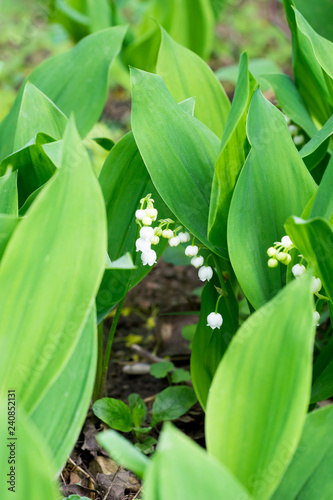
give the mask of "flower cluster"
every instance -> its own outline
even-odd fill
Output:
[[[210,281],[213,275],[213,270],[210,266],[204,265],[204,260],[203,256],[197,255],[199,254],[199,250],[198,246],[193,244],[188,246],[187,246],[185,250],[185,255],[192,258],[191,263],[194,267],[198,269],[198,276],[201,281]]]
[[[289,254],[289,252],[294,246],[289,236],[285,235],[280,242],[275,242],[273,247],[268,248],[267,253],[269,258],[268,265],[271,269],[277,267],[279,262],[283,264],[288,265],[291,261],[291,257]]]
[[[288,127],[290,133],[293,139],[294,144],[297,146],[301,146],[304,144],[305,140],[304,135],[300,133],[301,129],[296,125],[291,123],[291,122],[290,118],[285,115],[285,117]]]

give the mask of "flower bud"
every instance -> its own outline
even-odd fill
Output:
[[[297,278],[303,275],[306,271],[306,269],[304,265],[297,264],[292,267],[292,274],[293,274],[295,278]]]
[[[277,251],[274,247],[270,247],[269,249],[268,247],[267,254],[270,257],[275,257],[275,256],[277,252]]]
[[[151,244],[153,245],[157,245],[159,243],[160,239],[159,237],[155,235],[151,240]]]
[[[201,281],[210,281],[213,275],[213,271],[211,267],[209,266],[203,266],[199,269],[198,276]]]
[[[146,252],[143,252],[141,255],[141,259],[144,266],[147,265],[152,266],[157,262],[156,258],[157,258],[156,252],[154,250],[150,250]]]
[[[288,126],[290,134],[293,136],[297,135],[298,131],[299,130],[297,126],[293,125],[290,125]]]
[[[322,286],[322,284],[320,278],[317,278],[313,277],[311,289],[312,293],[317,293],[321,290]]]
[[[320,314],[316,311],[314,311],[313,314],[313,326],[319,326],[320,316]]]
[[[199,250],[197,245],[190,245],[186,247],[185,251],[185,255],[189,257],[193,257],[197,255]]]
[[[152,219],[156,219],[157,215],[158,215],[158,211],[154,208],[150,208],[146,209],[146,216],[152,218]]]
[[[174,235],[173,231],[170,229],[164,229],[162,232],[162,237],[168,239],[172,238]]]
[[[268,261],[268,267],[273,268],[277,267],[278,265],[278,261],[274,258],[270,258]]]
[[[143,239],[150,241],[154,236],[154,229],[150,227],[142,227],[140,230],[140,237]]]
[[[284,115],[287,125],[289,125],[291,122],[290,118],[286,115]]]
[[[276,256],[276,259],[280,262],[286,265],[288,265],[291,260],[291,256],[287,253],[283,252],[279,252]]]
[[[195,268],[199,268],[199,267],[203,266],[204,262],[204,258],[201,256],[196,256],[191,259],[191,263]]]
[[[180,242],[184,243],[190,241],[190,234],[187,232],[180,232],[178,235],[178,236],[180,240]]]
[[[301,134],[299,135],[294,136],[293,141],[296,146],[302,145],[304,142],[304,136]]]
[[[136,251],[146,252],[150,250],[151,250],[151,245],[150,241],[142,238],[140,238],[136,240]]]
[[[180,244],[180,240],[178,236],[175,236],[169,239],[169,244],[171,247],[175,247],[179,245]]]
[[[162,236],[162,232],[163,232],[161,227],[155,227],[154,230],[154,234],[159,237]]]
[[[223,319],[220,313],[211,312],[207,317],[207,326],[211,327],[212,329],[219,328],[220,328],[223,322]]]
[[[145,216],[142,220],[143,225],[146,226],[151,226],[153,221],[152,222],[152,218],[146,216],[146,218]]]
[[[135,214],[136,218],[136,219],[141,220],[143,220],[146,216],[146,210],[137,210]]]

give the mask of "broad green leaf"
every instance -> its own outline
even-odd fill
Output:
[[[210,241],[216,245],[226,248],[227,244],[227,221],[231,199],[237,179],[245,161],[248,147],[246,133],[246,117],[248,108],[256,82],[248,70],[248,61],[247,54],[243,53],[240,60],[239,74],[231,109],[229,113],[220,148],[220,153],[216,162],[211,195],[208,232]]]
[[[64,139],[62,165],[58,172],[41,192],[15,231],[6,248],[0,267],[0,349],[6,356],[6,362],[0,365],[1,387],[14,386],[27,412],[31,412],[50,384],[61,371],[74,349],[95,297],[105,264],[106,240],[105,229],[106,225],[104,204],[98,183],[93,173],[89,158],[71,121],[66,131]],[[18,365],[17,370],[11,371],[7,367]],[[19,261],[20,273],[16,272]],[[84,245],[89,240],[89,249]]]
[[[315,275],[321,278],[326,293],[333,303],[333,283],[332,279],[333,273],[333,228],[327,221],[321,218],[317,218],[306,221],[297,217],[291,217],[286,222],[285,227],[288,234],[299,251],[305,258],[310,265],[314,268]]]
[[[87,0],[87,12],[89,17],[90,25],[90,29],[91,33],[106,29],[113,25],[112,24],[112,7],[108,0]]]
[[[107,253],[106,256],[106,269],[117,269],[117,270],[121,269],[132,270],[136,269],[136,266],[134,266],[132,258],[129,252],[127,252],[127,253],[118,259],[114,261],[111,261]]]
[[[332,114],[333,111],[332,102],[322,69],[314,53],[313,48],[309,39],[297,26],[293,0],[283,0],[283,4],[285,9],[288,22],[292,33],[293,51],[293,66],[295,78],[295,83],[303,99],[310,114],[315,117],[319,123],[324,124]]]
[[[316,378],[313,383],[310,403],[315,403],[331,397],[333,396],[333,363],[332,358],[329,361],[328,359],[325,367],[322,367],[322,371],[320,373]],[[332,354],[332,350],[330,345],[330,354]]]
[[[224,7],[227,5],[227,1],[225,0],[210,0],[215,16],[216,20],[218,20],[219,16],[219,15]]]
[[[290,500],[299,499],[298,495],[303,488],[306,493],[308,488],[307,483],[316,472],[327,453],[333,444],[333,405],[311,412],[307,415],[302,435],[294,456],[281,482],[272,497],[272,500]]]
[[[316,32],[320,35],[332,41],[333,41],[333,5],[331,0],[320,0],[320,2],[313,2],[313,0],[294,0],[295,6],[308,21]]]
[[[56,470],[52,462],[52,458],[47,446],[38,431],[27,418],[16,396],[15,435],[15,439],[10,438],[8,424],[8,412],[7,389],[2,395],[0,407],[0,433],[3,445],[0,454],[0,463],[2,474],[2,479],[0,483],[0,495],[2,500],[23,499],[46,500],[59,500],[59,496],[54,479],[56,474]],[[14,467],[15,479],[11,485],[10,481],[10,467]],[[9,463],[9,457],[12,450],[16,459],[14,463]],[[15,364],[10,367],[13,370],[17,369],[18,365]],[[13,387],[10,383],[6,389]],[[5,358],[2,358],[1,363],[5,362]],[[15,488],[11,491],[9,488]]]
[[[266,74],[262,76],[272,87],[279,105],[287,116],[295,123],[299,126],[311,137],[317,133],[317,129],[307,109],[303,100],[291,78],[287,75],[283,74]]]
[[[311,500],[315,498],[320,491],[320,500],[330,500],[332,496],[333,484],[333,480],[331,472],[333,465],[333,451],[331,446],[327,451],[321,462],[316,469],[295,500]]]
[[[215,276],[211,281],[206,284],[203,290],[202,295],[200,315],[192,346],[191,363],[191,373],[193,386],[201,406],[205,409],[209,390],[216,370],[238,326],[238,303],[231,288],[229,280],[225,282],[228,292],[228,297],[222,297],[219,302],[218,312],[222,315],[223,321],[221,328],[212,330],[207,324],[207,317],[210,313],[215,311],[216,303],[219,295],[215,288],[221,286]]]
[[[66,117],[54,103],[50,99],[31,83],[28,80],[23,91],[20,108],[18,116],[14,144],[14,151],[21,149],[34,138],[37,134],[41,132],[49,136],[55,140],[61,140],[68,121]]]
[[[140,478],[142,478],[149,461],[145,455],[143,454],[133,445],[126,439],[115,431],[111,430],[97,434],[97,440],[102,447],[108,452],[111,457],[123,467],[132,471]]]
[[[125,403],[120,400],[112,398],[103,398],[98,400],[94,403],[92,408],[95,415],[112,428],[124,432],[130,432],[133,427],[133,423],[132,414],[130,409]]]
[[[7,245],[12,235],[18,224],[20,219],[16,216],[5,214],[0,214],[0,259],[1,259]]]
[[[79,44],[69,51],[46,60],[29,75],[29,81],[44,93],[67,117],[74,111],[80,134],[84,137],[99,118],[106,100],[108,88],[108,73],[110,64],[119,51],[126,31],[126,27],[113,27],[91,35],[83,39]],[[0,160],[13,152],[15,131],[21,104],[22,96],[26,80],[21,87],[11,112],[0,125]]]
[[[242,483],[257,500],[269,499],[278,484],[296,449],[304,424],[309,401],[311,382],[312,352],[315,331],[312,318],[313,302],[311,290],[311,275],[310,273],[289,284],[271,301],[253,314],[241,327],[233,339],[215,375],[209,394],[206,415],[206,439],[208,452],[220,460]]]
[[[156,397],[152,407],[152,426],[156,425],[159,421],[172,420],[178,418],[188,411],[196,402],[197,400],[196,396],[192,388],[185,386],[176,386],[172,387],[169,387],[160,392]]]
[[[256,81],[260,84],[263,92],[269,88],[265,80],[265,75],[273,73],[281,73],[281,69],[279,67],[275,62],[270,59],[260,58],[251,58],[249,62],[249,69],[251,73],[254,77]],[[226,81],[236,85],[239,73],[239,64],[230,65],[217,69],[215,73],[218,79],[222,81]]]
[[[296,22],[299,29],[309,40],[313,49],[314,54],[319,63],[322,68],[328,75],[332,80],[333,76],[333,43],[321,36],[316,33],[311,26],[297,9],[294,9],[296,17]]]
[[[13,215],[17,215],[18,211],[18,202],[17,179],[17,173],[15,170],[14,172],[10,172],[0,177],[0,213],[3,214]]]
[[[238,180],[233,196],[228,219],[229,255],[237,278],[247,298],[256,309],[275,295],[281,287],[284,272],[283,265],[271,270],[267,264],[267,249],[285,234],[284,223],[290,215],[301,215],[307,203],[315,191],[316,185],[301,159],[292,140],[283,114],[263,97],[260,90],[256,90],[251,101],[247,122],[247,132],[249,141],[252,147]]]
[[[57,169],[54,164],[47,155],[44,150],[44,145],[52,140],[50,137],[42,133],[38,133],[26,146],[3,159],[0,165],[0,173],[4,173],[8,167],[18,171],[18,176],[17,184],[18,188],[18,199],[20,210],[25,202],[51,178]]]
[[[194,116],[214,132],[218,137],[222,137],[227,118],[230,108],[230,102],[222,86],[208,65],[196,54],[176,42],[170,37],[166,31],[162,29],[162,38],[156,68],[156,73],[161,76],[163,80],[174,99],[178,102],[194,96],[196,97],[196,102]]]
[[[97,355],[96,328],[96,314],[95,307],[93,307],[76,346],[71,356],[60,374],[51,385],[31,414],[31,420],[36,426],[51,450],[53,455],[53,462],[58,472],[63,467],[74,446],[83,425],[90,402],[93,388],[96,369]]]
[[[195,443],[170,424],[165,424],[158,445],[157,450],[145,470],[144,481],[144,500],[181,500],[189,498],[193,500],[214,499],[229,499],[250,500],[250,496],[229,470],[211,456]]]
[[[172,217],[172,214],[161,199],[150,179],[149,175],[139,152],[131,131],[121,139],[111,150],[102,169],[99,180],[103,192],[107,214],[108,234],[108,252],[111,260],[114,264],[129,251],[136,269],[129,271],[127,267],[123,269],[106,269],[97,298],[98,323],[109,313],[112,308],[123,296],[128,288],[132,288],[148,273],[151,267],[142,265],[139,253],[135,252],[135,242],[138,232],[138,226],[135,220],[135,211],[140,207],[140,200],[150,193],[155,201],[154,205],[158,211],[158,218],[165,218]],[[155,248],[159,259],[167,243],[163,238]]]
[[[300,154],[306,164],[310,170],[319,163],[326,153],[329,143],[329,139],[333,132],[333,114],[331,117],[325,124],[300,151]]]
[[[153,363],[150,367],[150,373],[156,378],[162,378],[166,377],[168,373],[174,370],[175,368],[174,364],[172,362],[168,362],[166,361],[167,362],[163,362]]]
[[[215,162],[218,154],[218,139],[210,130],[197,120],[181,110],[170,94],[159,76],[132,69],[132,123],[133,133],[140,152],[152,180],[164,201],[179,220],[183,224],[205,245],[221,255],[222,251],[212,246],[207,239],[207,230],[210,194]]]
[[[191,378],[190,372],[184,369],[180,368],[177,368],[171,375],[171,380],[173,384],[177,384],[183,382],[189,381]]]

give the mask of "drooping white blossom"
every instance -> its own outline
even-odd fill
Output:
[[[293,244],[292,240],[290,238],[288,235],[284,235],[281,240],[281,244],[283,245],[286,250],[290,250],[292,248]]]
[[[278,261],[274,258],[270,258],[268,261],[268,267],[273,268],[277,267],[278,265]]]
[[[194,245],[190,245],[186,247],[185,251],[185,255],[189,257],[193,257],[197,255],[199,250],[198,246]]]
[[[145,216],[142,220],[143,225],[146,226],[151,226],[153,221],[153,219],[151,217]]]
[[[178,235],[178,236],[180,240],[180,242],[185,243],[189,241],[190,241],[190,234],[187,232],[180,232]]]
[[[213,275],[213,269],[209,266],[203,266],[199,269],[198,276],[201,281],[210,281]]]
[[[154,229],[151,227],[142,227],[140,230],[140,237],[143,239],[150,241],[154,236]]]
[[[135,214],[136,218],[136,219],[141,220],[143,220],[146,216],[146,210],[142,210],[141,209],[137,210]]]
[[[304,265],[297,264],[292,267],[292,272],[295,278],[297,278],[303,275],[306,271],[306,269]]]
[[[175,247],[179,245],[180,244],[180,240],[178,236],[173,236],[173,237],[169,239],[169,244],[171,247]]]
[[[293,141],[296,146],[298,146],[303,144],[305,140],[303,135],[301,134],[299,135],[297,135],[293,137]]]
[[[312,282],[311,290],[314,294],[319,292],[321,290],[322,286],[322,284],[320,278],[313,277]]]
[[[207,316],[207,326],[211,327],[212,329],[219,328],[220,328],[223,322],[222,314],[213,312]]]
[[[170,229],[164,229],[162,232],[162,237],[168,239],[172,238],[174,235],[173,231]]]
[[[160,239],[158,236],[154,235],[150,242],[151,242],[152,245],[157,245],[159,243]]]
[[[157,256],[155,251],[154,250],[150,250],[142,253],[141,256],[142,263],[145,267],[145,265],[153,266],[157,261]]]
[[[150,250],[151,250],[151,243],[149,240],[141,238],[140,238],[136,240],[136,251],[146,252]]]
[[[196,256],[191,259],[191,263],[195,268],[199,268],[199,267],[203,266],[204,262],[204,258],[201,256]]]
[[[313,314],[313,326],[319,326],[320,314],[316,311],[314,311]]]

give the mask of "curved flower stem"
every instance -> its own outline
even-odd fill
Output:
[[[101,376],[101,380],[99,390],[99,398],[103,398],[107,376],[108,369],[110,358],[112,346],[117,325],[120,317],[122,308],[127,294],[125,292],[124,296],[118,304],[115,315],[113,319],[112,323],[108,337],[107,344],[104,356]]]
[[[103,320],[99,323],[98,328],[98,350],[97,367],[94,387],[93,396],[93,402],[95,402],[98,397],[100,385],[101,383],[102,365],[103,361],[103,351],[104,329],[104,322]]]

